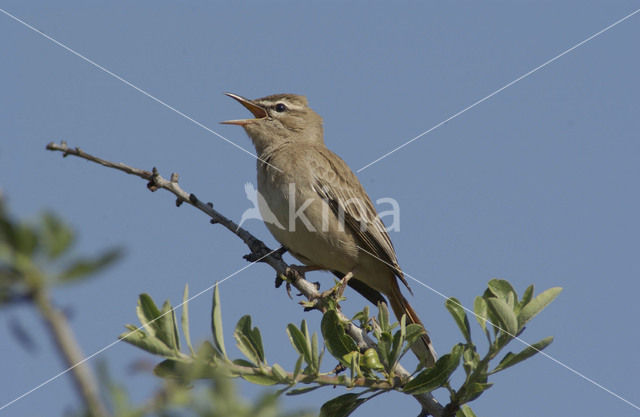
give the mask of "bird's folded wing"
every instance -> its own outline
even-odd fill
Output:
[[[340,219],[343,215],[345,228],[350,230],[360,241],[363,249],[385,262],[408,288],[409,287],[398,264],[396,254],[389,236],[368,195],[355,175],[343,160],[326,148],[318,149],[322,162],[312,164],[314,188],[321,198],[327,202],[334,213]]]

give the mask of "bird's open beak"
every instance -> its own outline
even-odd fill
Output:
[[[267,117],[267,113],[264,108],[256,104],[250,100],[235,94],[229,93],[224,94],[234,99],[240,103],[250,111],[256,118],[250,119],[246,119],[230,120],[219,122],[222,124],[226,124],[243,126],[256,121],[263,118]]]

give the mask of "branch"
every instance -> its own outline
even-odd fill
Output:
[[[280,251],[272,250],[260,240],[215,209],[212,203],[204,203],[193,194],[185,191],[178,184],[178,174],[172,172],[170,180],[163,178],[155,167],[151,171],[143,170],[120,163],[116,163],[94,156],[83,151],[79,147],[71,148],[63,141],[59,144],[51,142],[47,145],[46,150],[63,152],[63,157],[71,155],[136,176],[148,181],[147,188],[153,192],[163,188],[178,197],[175,205],[179,206],[185,202],[200,210],[211,218],[210,222],[214,224],[218,223],[242,240],[252,252],[244,258],[250,261],[259,261],[267,264],[275,270],[278,280],[286,279],[287,285],[292,285],[313,304],[313,308],[323,312],[327,310],[325,299],[317,288],[315,284],[307,281],[303,275],[283,261]],[[438,417],[443,415],[443,408],[430,393],[413,395],[423,408],[420,417],[431,415]],[[356,325],[350,323],[346,328],[347,333],[354,339],[360,348],[376,347],[375,343]],[[398,363],[395,372],[399,377],[409,378],[411,374]],[[350,321],[339,312],[340,316],[346,322]]]
[[[3,199],[0,192],[0,267],[0,307],[8,304],[28,303],[35,308],[65,365],[66,370],[57,375],[69,372],[77,393],[84,405],[84,414],[94,417],[107,417],[108,413],[100,397],[99,387],[95,377],[82,352],[67,317],[61,309],[55,306],[50,296],[49,284],[55,281],[54,275],[47,273],[40,265],[59,257],[71,246],[73,238],[70,230],[50,214],[44,214],[38,226],[25,222],[13,221],[7,213]],[[21,344],[28,349],[33,347],[28,333],[18,324],[14,324],[13,333]]]
[[[81,395],[85,405],[93,417],[103,417],[109,415],[101,401],[98,386],[91,370],[84,361],[84,356],[78,344],[65,315],[58,308],[54,307],[44,288],[40,288],[35,291],[34,298],[36,304],[47,327],[51,334],[55,344],[61,353],[67,367],[71,369],[74,382]]]

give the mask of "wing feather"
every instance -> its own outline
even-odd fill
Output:
[[[393,271],[396,276],[410,289],[399,266],[395,250],[384,225],[377,213],[371,200],[355,175],[343,160],[326,148],[318,148],[319,155],[324,159],[323,163],[313,164],[314,188],[321,198],[327,202],[334,213],[339,219],[343,216],[345,227],[353,233],[361,243],[362,248],[384,261]]]

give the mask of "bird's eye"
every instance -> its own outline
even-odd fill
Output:
[[[283,112],[287,110],[287,106],[282,103],[279,103],[275,106],[275,110],[278,112]]]

